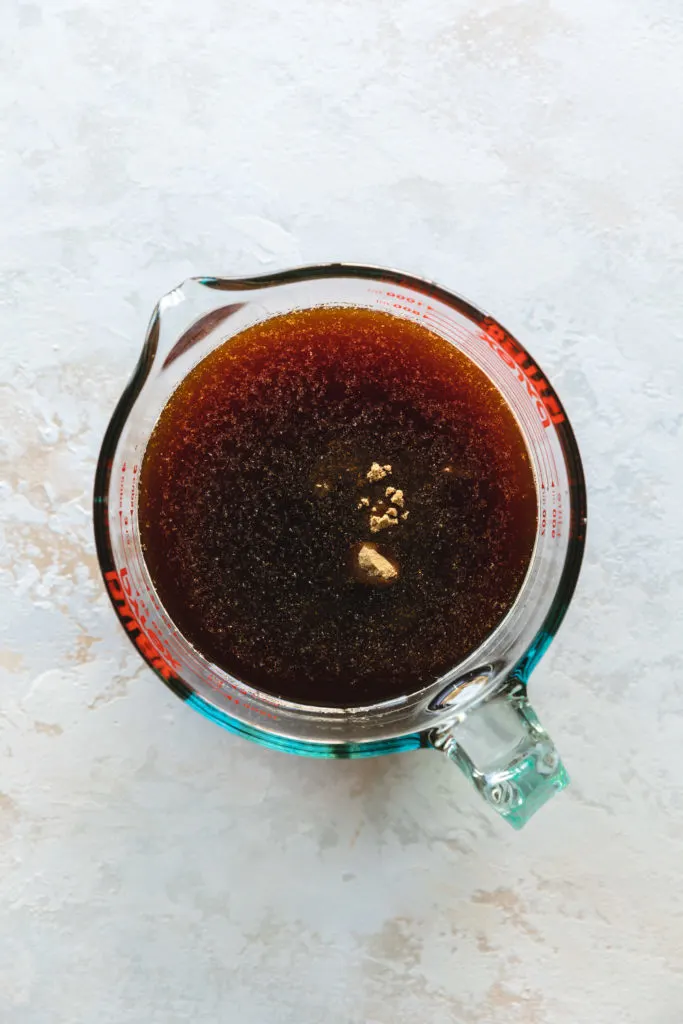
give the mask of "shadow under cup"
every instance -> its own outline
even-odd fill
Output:
[[[94,515],[97,550],[105,584],[122,625],[148,664],[179,697],[228,730],[274,748],[293,753],[336,758],[362,757],[423,747],[441,748],[470,777],[489,804],[517,827],[568,780],[552,742],[527,702],[527,678],[560,625],[576,584],[584,546],[586,511],[585,490],[579,452],[564,410],[541,370],[522,346],[494,320],[451,293],[420,279],[373,267],[335,264],[297,269],[254,279],[193,278],[163,298],[154,311],[138,366],[115,411],[104,438],[95,480]],[[513,607],[485,642],[456,667],[418,692],[369,707],[325,708],[295,704],[250,688],[204,658],[176,628],[158,598],[143,557],[137,521],[137,490],[141,462],[155,423],[173,391],[193,367],[218,346],[251,325],[272,316],[319,305],[345,305],[375,309],[416,320],[465,353],[496,385],[515,415],[528,450],[536,482],[538,509],[537,535],[529,569]]]

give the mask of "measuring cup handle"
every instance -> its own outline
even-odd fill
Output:
[[[526,696],[526,688],[519,683],[515,688],[496,693],[490,699],[475,707],[461,720],[454,724],[435,729],[430,736],[431,745],[445,753],[471,780],[488,804],[492,807],[516,829],[522,828],[533,814],[555,794],[568,786],[569,777],[551,739],[539,721]]]

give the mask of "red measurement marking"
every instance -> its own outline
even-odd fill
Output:
[[[219,692],[223,697],[250,714],[258,715],[273,720],[277,720],[278,716],[262,709],[252,704],[246,700],[241,700],[230,692],[230,689],[235,690],[243,696],[248,696],[246,693],[234,684],[227,683],[214,674],[210,673],[204,677],[204,681],[209,688],[215,692]]]
[[[395,302],[391,303],[384,303],[392,308],[408,312],[414,316],[420,318],[425,318],[426,314],[417,309],[413,306],[409,306],[399,302]]]
[[[541,485],[540,499],[543,507],[547,501],[545,487],[553,487],[558,474],[552,444],[548,442],[544,428],[550,427],[551,421],[546,407],[519,365],[506,352],[502,351],[492,338],[479,330],[476,334],[432,306],[428,306],[425,318],[429,324],[433,324],[440,335],[470,354],[496,384],[512,408],[517,411],[527,440],[535,454]],[[531,402],[521,405],[516,401],[514,380],[499,375],[494,364],[499,359],[513,371],[516,382],[521,383]],[[541,520],[541,535],[545,535],[545,521]],[[482,351],[480,342],[485,342],[486,348]]]
[[[125,567],[120,574],[113,570],[105,572],[105,580],[117,611],[127,631],[131,633],[136,644],[144,657],[148,659],[153,668],[167,680],[179,678],[175,669],[179,668],[179,663],[172,656],[154,629],[149,626],[145,632],[146,618],[134,596]]]
[[[369,288],[367,292],[381,297],[377,299],[377,303],[391,309],[395,309],[407,312],[418,318],[422,318],[426,315],[417,307],[423,307],[428,308],[424,302],[410,295],[390,290],[386,290],[374,288]]]
[[[549,530],[552,539],[559,539],[562,535],[563,520],[562,493],[553,481],[548,488],[542,485],[541,498],[541,508],[540,531],[542,537]],[[550,510],[546,505],[550,500]]]
[[[527,440],[535,456],[542,487],[552,479],[551,461],[552,457],[552,447],[548,440],[544,428],[549,426],[548,413],[539,398],[534,393],[529,403],[518,404],[516,393],[516,383],[521,381],[528,398],[527,382],[518,368],[514,369],[515,379],[505,376],[502,380],[495,363],[502,360],[497,356],[488,339],[479,332],[477,340],[486,342],[487,347],[484,353],[479,350],[477,356],[480,363],[489,373],[512,408],[517,412]]]
[[[146,616],[135,598],[127,569],[123,568],[118,574],[114,569],[105,573],[105,579],[110,593],[115,603],[116,609],[127,631],[133,634],[134,641],[143,655],[165,680],[180,679],[176,670],[180,667],[180,663],[173,655],[153,625],[147,625]],[[236,705],[241,705],[248,713],[277,721],[277,716],[235,696],[228,692],[228,685],[213,673],[206,676],[204,681],[212,690],[221,692],[222,696]],[[243,696],[249,696],[245,691],[233,686]]]
[[[550,386],[536,366],[511,335],[506,332],[498,323],[490,318],[485,318],[482,324],[484,339],[502,360],[516,372],[520,381],[524,383],[530,396],[539,400],[547,414],[543,425],[547,427],[552,423],[557,425],[565,421],[565,417]]]
[[[401,293],[397,293],[392,291],[388,291],[385,293],[388,297],[401,300],[401,301],[413,304],[417,306],[422,306],[423,302],[411,296],[406,295]]]

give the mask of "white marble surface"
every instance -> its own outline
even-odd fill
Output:
[[[263,0],[4,0],[0,38],[0,309],[1,365],[0,1010],[1,1024],[409,1024],[678,1024],[683,1018],[683,675],[681,671],[683,348],[681,321],[683,173],[680,115],[683,80],[683,15],[679,0],[348,0],[343,3]],[[527,343],[561,391],[584,451],[591,501],[588,551],[579,590],[559,638],[532,680],[532,694],[573,775],[574,784],[519,835],[491,816],[447,761],[425,752],[358,763],[317,763],[276,754],[234,739],[186,709],[143,667],[114,618],[98,577],[90,523],[91,478],[102,431],[136,357],[156,297],[192,273],[248,273],[334,258],[394,265],[441,280],[488,308]]]

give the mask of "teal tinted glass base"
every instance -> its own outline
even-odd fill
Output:
[[[272,749],[303,756],[332,759],[351,759],[376,756],[413,750],[428,745],[422,734],[418,733],[376,742],[332,744],[328,743],[317,743],[281,737],[245,724],[221,712],[195,693],[188,697],[186,703],[205,717],[232,733]]]

